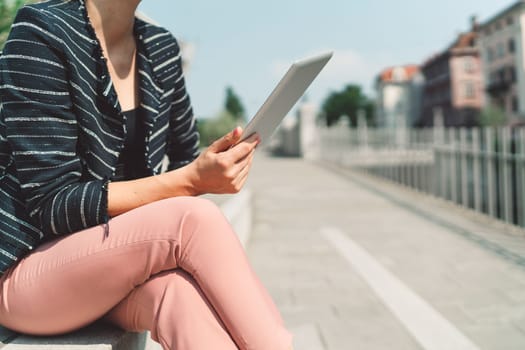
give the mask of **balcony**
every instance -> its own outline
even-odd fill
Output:
[[[508,92],[513,82],[509,79],[498,79],[489,83],[486,88],[487,93],[492,96],[498,96],[504,94]]]

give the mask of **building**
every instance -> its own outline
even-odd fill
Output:
[[[459,35],[455,41],[446,49],[427,60],[422,66],[422,71],[425,81],[423,92],[422,112],[417,126],[434,126],[434,124],[443,125],[448,127],[469,126],[479,125],[479,117],[484,99],[484,90],[483,77],[479,49],[477,45],[479,27],[475,18],[472,18],[470,31]]]
[[[188,43],[190,42],[178,40],[179,45],[181,50],[182,63],[183,69],[184,74],[186,75],[189,73],[191,64],[193,60],[195,52],[195,47],[193,43]]]
[[[402,66],[388,68],[381,72],[376,79],[377,100],[376,111],[376,122],[378,127],[397,128],[401,127],[404,128],[413,126],[420,113],[421,92],[423,81],[418,65],[406,65]]]
[[[486,82],[485,86],[486,96],[485,106],[494,106],[500,108],[506,115],[509,123],[525,120],[525,57],[523,49],[524,37],[523,25],[525,21],[525,1],[517,1],[482,24],[480,30],[479,45],[483,61],[483,75]]]

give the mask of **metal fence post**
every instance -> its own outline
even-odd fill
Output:
[[[457,157],[458,153],[457,130],[453,128],[449,128],[449,143],[451,147],[449,154],[449,172],[448,176],[450,180],[451,190],[451,200],[455,203],[459,204],[458,182]]]
[[[460,177],[461,185],[461,204],[465,207],[469,207],[469,189],[467,156],[468,156],[467,130],[464,128],[459,129],[460,139],[458,150],[459,150],[460,167],[461,179]]]
[[[482,199],[481,192],[482,194],[481,181],[481,171],[480,152],[481,148],[480,141],[480,128],[476,128],[472,130],[472,141],[471,146],[473,161],[473,180],[474,202],[474,209],[479,212],[482,212]]]
[[[523,227],[525,227],[525,128],[521,128],[523,129],[518,130],[516,140],[517,140],[516,147],[516,167],[517,171],[516,175],[517,191],[517,204],[518,224]]]
[[[434,127],[433,132],[432,149],[433,147],[434,160],[433,169],[432,173],[436,174],[433,179],[433,184],[432,184],[435,196],[440,198],[444,198],[443,191],[444,193],[444,187],[442,181],[443,177],[442,175],[443,163],[442,150],[441,148],[444,143],[444,132],[442,127]]]
[[[409,135],[406,149],[407,155],[407,171],[408,169],[407,180],[408,186],[414,189],[416,188],[415,182],[414,179],[414,175],[415,161],[414,152],[413,152],[417,146],[417,144],[413,137],[414,137],[414,133],[413,131],[409,129]]]
[[[450,188],[448,179],[448,175],[450,167],[449,158],[449,153],[450,145],[446,143],[448,140],[449,134],[446,129],[443,129],[443,142],[441,145],[441,169],[440,173],[441,181],[441,198],[449,199],[449,188]]]
[[[437,177],[436,172],[432,171],[430,166],[426,166],[425,171],[423,175],[425,180],[426,188],[426,192],[429,194],[435,194],[436,190],[435,189],[435,184]],[[426,151],[433,150],[433,143],[435,143],[433,132],[429,127],[426,132]],[[432,153],[432,163],[434,164],[436,163],[435,154],[436,153]]]
[[[513,223],[513,199],[512,190],[511,167],[511,160],[512,158],[510,153],[511,131],[509,127],[505,127],[500,130],[501,136],[500,143],[500,181],[500,205],[502,205],[503,211],[503,218],[506,222]]]
[[[487,175],[487,194],[488,206],[487,210],[489,215],[493,217],[497,217],[496,203],[495,182],[495,162],[494,139],[494,129],[490,128],[486,128],[485,131],[486,155]]]

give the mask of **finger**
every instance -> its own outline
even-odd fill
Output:
[[[236,127],[236,128],[211,144],[208,149],[215,153],[223,152],[229,149],[233,144],[237,143],[242,133],[242,127]]]
[[[249,159],[248,163],[239,173],[237,177],[233,183],[235,187],[241,190],[248,178],[251,169],[252,161],[253,157]]]
[[[250,137],[236,145],[228,151],[230,159],[235,163],[236,163],[243,159],[254,150],[260,141],[259,137],[256,133],[250,136]]]
[[[247,157],[238,163],[232,165],[228,172],[228,176],[230,180],[230,184],[235,185],[238,181],[239,176],[240,178],[240,174],[246,171],[245,169],[250,166],[252,157],[249,154]]]
[[[241,152],[237,153],[233,152],[230,159],[235,159],[235,161],[233,161],[233,164],[240,164],[245,161],[249,156],[253,157],[256,147],[257,146],[253,147],[253,145],[244,145],[239,147],[245,148],[245,152],[243,155]]]
[[[251,168],[254,156],[254,149],[244,160],[237,164],[237,174],[236,178],[241,178],[244,173],[249,172],[250,168]]]
[[[244,158],[240,159],[234,166],[234,171],[237,173],[241,172],[242,170],[243,169],[250,164],[254,156],[255,149],[250,152]]]

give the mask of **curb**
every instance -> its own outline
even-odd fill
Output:
[[[242,244],[245,249],[251,232],[253,212],[252,211],[252,192],[250,189],[246,189],[235,195],[220,205],[222,211],[232,226]]]

